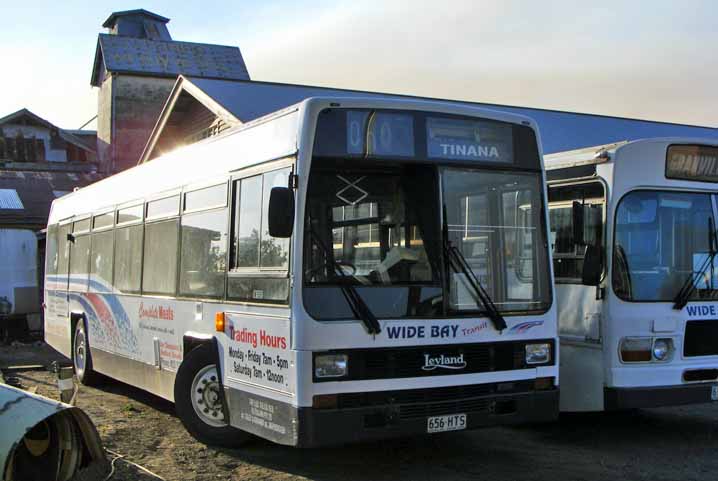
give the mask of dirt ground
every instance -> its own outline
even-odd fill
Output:
[[[106,447],[160,475],[167,481],[214,480],[428,480],[644,480],[715,480],[718,472],[718,404],[634,411],[627,413],[564,416],[555,424],[513,428],[494,428],[452,434],[314,450],[296,450],[259,440],[241,450],[216,449],[199,444],[185,432],[170,403],[118,382],[110,381],[97,388],[80,387],[76,404],[88,413],[96,425]],[[57,357],[52,350],[42,345],[0,346],[0,367],[49,363]],[[5,377],[12,377],[26,389],[37,385],[37,393],[58,398],[53,374],[42,369],[26,369],[4,371]],[[126,463],[117,460],[114,481],[146,480],[157,479]]]

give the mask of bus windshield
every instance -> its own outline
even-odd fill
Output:
[[[446,317],[464,313],[484,313],[487,309],[476,297],[464,275],[448,269],[442,248],[441,213],[446,212],[449,241],[460,250],[478,279],[501,312],[543,311],[550,305],[550,285],[539,173],[498,172],[490,169],[460,168],[406,163],[383,169],[358,168],[355,160],[350,169],[335,161],[331,163],[317,159],[309,181],[305,230],[304,270],[305,304],[312,306],[312,314],[323,319],[340,319],[352,316],[345,310],[338,286],[347,283],[354,285],[377,317]]]
[[[376,285],[385,286],[415,284],[438,284],[438,272],[429,260],[422,233],[428,229],[437,230],[436,218],[420,226],[419,204],[407,200],[414,195],[413,189],[401,180],[401,171],[388,172],[320,170],[312,175],[309,192],[307,228],[314,248],[305,265],[305,278],[309,284],[336,284],[340,282],[349,282],[359,285]],[[330,252],[343,273],[327,267],[324,252]],[[438,234],[428,235],[436,240]],[[322,246],[330,248],[323,251]]]
[[[706,193],[643,191],[634,191],[623,197],[617,209],[612,281],[615,293],[622,299],[630,301],[673,301],[688,279],[699,271],[715,247],[715,225],[711,195]],[[700,277],[695,279],[695,287],[689,299],[694,300],[715,297],[718,281],[715,276],[716,266],[709,266]]]
[[[540,174],[492,171],[446,167],[442,173],[443,199],[447,217],[449,241],[460,250],[476,276],[500,311],[534,311],[547,309],[550,302],[549,277],[547,265],[546,237],[543,225]],[[449,308],[457,311],[476,310],[477,306],[463,273],[451,272]]]

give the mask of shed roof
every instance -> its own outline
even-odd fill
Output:
[[[96,152],[96,131],[91,131],[67,130],[61,129],[50,122],[42,118],[25,108],[24,108],[4,117],[0,118],[0,126],[13,123],[18,123],[23,119],[28,120],[38,126],[44,127],[50,130],[57,131],[61,138],[77,147],[87,151]]]
[[[143,162],[151,158],[153,148],[157,141],[174,104],[173,100],[186,91],[218,116],[230,121],[234,118],[236,123],[245,123],[297,103],[312,96],[335,95],[339,97],[368,97],[402,99],[421,99],[420,97],[386,93],[370,92],[301,85],[241,80],[231,80],[200,78],[180,76],[164,108],[139,161]],[[524,115],[533,118],[539,126],[544,153],[548,154],[614,142],[652,137],[679,136],[718,139],[718,128],[610,116],[485,103],[438,99],[433,98],[428,100],[442,101]]]
[[[0,118],[0,126],[5,124],[16,123],[23,119],[29,120],[38,125],[43,126],[51,130],[59,130],[59,128],[53,124],[37,115],[25,108],[22,109]]]
[[[5,191],[5,202],[0,202],[4,207],[0,209],[0,227],[11,226],[38,229],[46,225],[52,201],[56,198],[55,192],[70,192],[76,187],[83,187],[98,180],[102,177],[97,174],[82,174],[59,172],[25,172],[0,170],[0,191]],[[20,202],[9,202],[15,198]]]
[[[97,148],[97,132],[93,130],[73,130],[61,129],[60,134],[66,141],[70,142],[79,147],[92,152],[96,152]]]
[[[99,34],[91,80],[91,86],[99,86],[103,68],[109,72],[174,78],[181,74],[199,77],[240,80],[249,80],[249,75],[239,47],[174,41],[164,41],[107,34]]]

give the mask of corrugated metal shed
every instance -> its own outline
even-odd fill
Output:
[[[238,47],[174,41],[161,41],[100,33],[90,85],[99,86],[103,67],[109,72],[167,77],[175,77],[181,74],[199,77],[240,80],[249,80],[249,76],[244,60]]]
[[[27,172],[0,170],[0,227],[14,226],[38,229],[46,225],[52,201],[56,198],[55,191],[70,192],[76,187],[82,187],[98,180],[102,177],[96,174],[83,174],[60,172]],[[13,194],[7,194],[8,190]]]
[[[24,209],[24,206],[21,201],[16,190],[14,189],[0,189],[0,210],[15,209]]]
[[[650,137],[677,136],[702,137],[718,139],[718,128],[697,126],[578,113],[483,103],[454,101],[449,102],[520,114],[531,117],[538,123],[542,137],[544,152],[551,153],[624,140],[633,140]],[[418,97],[308,86],[249,81],[230,81],[194,78],[185,78],[200,89],[230,113],[242,122],[247,122],[299,102],[311,96],[334,95],[348,97],[412,98]]]

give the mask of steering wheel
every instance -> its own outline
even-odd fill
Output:
[[[353,276],[355,275],[357,270],[354,264],[351,263],[347,261],[341,260],[336,260],[334,263],[340,267],[348,267],[352,271],[347,274],[343,272],[341,272],[345,275],[349,275]]]
[[[336,260],[335,263],[340,267],[347,267],[352,270],[347,274],[342,269],[342,274],[337,274],[333,269],[332,272],[333,275],[343,275],[354,276],[357,270],[355,266],[351,263],[346,261],[340,260]],[[305,277],[311,278],[318,273],[326,268],[326,264],[322,264],[311,268],[305,271]]]

